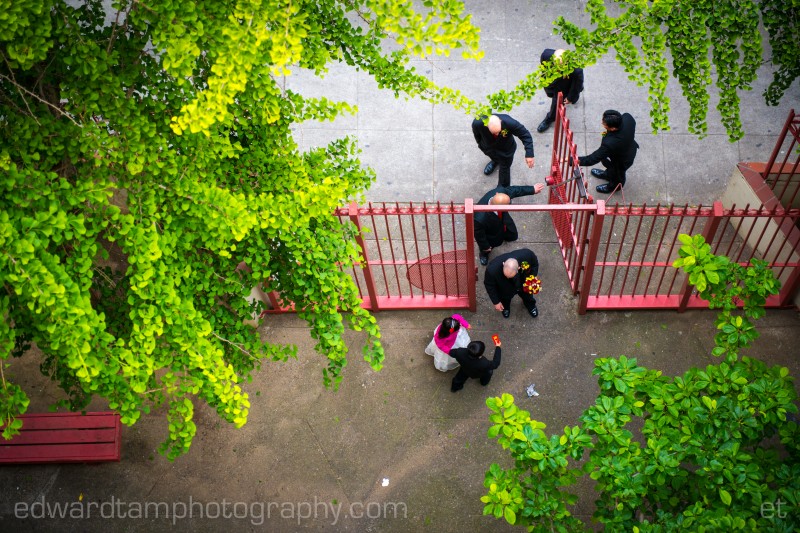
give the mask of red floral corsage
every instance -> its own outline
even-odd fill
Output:
[[[531,275],[526,278],[523,285],[523,290],[530,294],[536,294],[540,292],[541,288],[541,280],[537,276]]]

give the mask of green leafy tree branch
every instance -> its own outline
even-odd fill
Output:
[[[505,111],[531,99],[557,76],[567,74],[575,68],[593,65],[613,48],[617,59],[632,81],[648,88],[651,124],[655,132],[669,129],[670,98],[665,93],[670,74],[677,79],[690,108],[688,131],[703,137],[707,130],[707,112],[710,99],[708,89],[713,79],[719,92],[718,110],[731,142],[743,137],[740,115],[740,91],[750,90],[760,67],[765,60],[774,66],[773,80],[763,95],[769,105],[777,105],[787,90],[800,74],[800,14],[800,1],[796,0],[700,0],[614,1],[614,10],[621,13],[610,17],[605,0],[588,0],[586,6],[593,28],[586,30],[560,16],[555,22],[555,30],[574,49],[563,54],[561,62],[549,62],[539,66],[509,91],[499,91],[487,97],[487,103],[476,110],[466,103],[464,107],[477,114],[492,110]],[[772,55],[764,60],[760,24],[767,30]],[[671,73],[667,61],[668,55],[673,59]]]
[[[721,309],[713,354],[726,357],[719,363],[689,370],[681,376],[670,378],[657,371],[638,366],[636,360],[625,357],[596,359],[593,373],[598,379],[600,393],[594,405],[583,411],[580,424],[548,437],[543,423],[530,419],[530,414],[517,406],[510,395],[486,399],[491,412],[488,438],[496,439],[515,461],[511,469],[492,464],[485,475],[484,513],[527,528],[531,531],[583,531],[586,526],[571,511],[579,497],[570,489],[583,474],[593,479],[598,496],[592,519],[615,531],[714,531],[747,530],[792,531],[798,528],[797,506],[800,501],[800,454],[798,425],[790,415],[797,413],[795,384],[786,367],[772,366],[739,354],[756,336],[751,321],[763,316],[764,295],[777,293],[779,284],[761,262],[744,268],[712,253],[701,237],[682,236],[681,258],[676,261],[703,297],[713,298],[713,306]],[[742,314],[732,315],[738,299],[743,305]]]
[[[345,326],[365,332],[364,358],[379,370],[384,359],[377,322],[364,308],[347,270],[362,260],[355,242],[356,228],[333,215],[345,201],[362,199],[375,174],[361,165],[355,140],[345,137],[320,148],[299,151],[292,127],[307,120],[330,120],[356,110],[348,104],[284,89],[283,77],[302,67],[322,76],[336,62],[368,71],[381,87],[404,97],[440,98],[429,81],[406,66],[412,55],[445,54],[459,47],[466,56],[479,56],[478,34],[460,2],[432,2],[415,11],[411,1],[251,0],[233,3],[101,1],[0,0],[0,295],[2,318],[0,329],[0,409],[4,438],[17,433],[30,399],[14,381],[14,357],[30,357],[33,344],[42,352],[41,369],[66,392],[60,406],[83,410],[94,396],[102,397],[131,425],[154,406],[166,405],[168,434],[160,450],[172,460],[187,451],[197,430],[193,420],[196,401],[207,402],[222,419],[241,427],[247,420],[250,404],[242,385],[265,360],[284,360],[295,355],[296,347],[276,344],[243,323],[264,306],[245,300],[253,286],[276,292],[308,322],[317,350],[328,359],[322,381],[333,389],[340,384],[348,350],[342,338]]]

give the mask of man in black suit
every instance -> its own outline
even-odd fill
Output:
[[[494,114],[489,116],[487,124],[483,124],[485,117],[473,120],[472,128],[475,139],[479,147],[491,160],[484,169],[484,175],[489,175],[499,166],[498,186],[508,187],[510,183],[510,170],[517,147],[514,136],[518,137],[524,145],[526,157],[526,163],[529,168],[534,168],[534,149],[532,137],[529,131],[520,123],[506,114]]]
[[[493,370],[499,366],[501,361],[501,351],[499,341],[496,346],[492,362],[482,356],[485,350],[485,344],[480,341],[474,341],[469,343],[466,348],[455,348],[450,350],[449,355],[457,360],[460,365],[458,372],[453,378],[451,386],[451,392],[456,392],[463,388],[465,382],[470,378],[479,379],[482,386],[486,386],[490,381],[493,374]]]
[[[519,295],[530,315],[534,318],[538,316],[538,310],[535,298],[523,289],[523,285],[527,277],[537,275],[539,265],[537,257],[531,250],[523,248],[498,256],[489,263],[485,273],[484,284],[490,299],[496,309],[502,312],[503,318],[508,318],[510,314],[510,303],[514,295]]]
[[[489,254],[493,248],[498,246],[505,242],[517,241],[518,231],[510,213],[501,211],[493,212],[477,212],[474,217],[474,234],[479,250],[480,265],[487,265]],[[478,201],[476,205],[509,205],[512,199],[522,196],[537,194],[543,190],[544,184],[539,183],[532,186],[519,186],[497,187],[489,191]]]
[[[551,100],[551,104],[549,112],[538,126],[536,130],[540,133],[546,131],[555,120],[557,103],[559,93],[564,94],[563,98],[564,104],[576,104],[584,87],[584,80],[583,69],[576,68],[567,76],[558,78],[545,87],[545,93]],[[541,64],[553,60],[558,61],[564,50],[562,49],[556,50],[547,48],[542,53],[540,57]]]
[[[632,166],[640,145],[634,140],[636,123],[632,116],[627,113],[622,114],[614,110],[608,110],[603,113],[602,124],[605,130],[600,147],[591,154],[579,157],[579,166],[591,166],[601,162],[607,170],[591,169],[591,175],[607,181],[609,183],[596,186],[596,191],[606,194],[613,192],[617,187],[624,187],[626,180],[626,170]]]

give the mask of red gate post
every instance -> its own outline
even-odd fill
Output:
[[[477,268],[474,261],[474,219],[473,198],[466,198],[464,206],[466,233],[465,239],[466,243],[466,253],[465,264],[467,271],[467,286],[469,305],[469,310],[474,313],[477,309],[476,294],[476,287],[477,279],[476,272]]]
[[[555,122],[553,136],[553,147],[551,161],[551,168],[558,167],[560,162],[558,160],[559,140],[561,135],[562,123],[566,116],[565,106],[563,102],[563,93],[559,92],[557,95],[557,101]]]
[[[702,233],[706,243],[710,245],[712,240],[715,236],[719,226],[723,219],[724,211],[721,201],[714,201],[712,209],[712,215],[708,218]],[[688,276],[685,276],[682,286],[678,295],[679,301],[679,305],[677,310],[680,314],[687,309],[688,303],[694,289],[689,285]]]
[[[596,204],[595,218],[588,246],[588,250],[584,267],[585,274],[580,292],[578,314],[582,315],[586,314],[589,295],[591,288],[597,255],[601,238],[605,215],[605,202],[597,199]]]
[[[380,310],[374,280],[368,258],[366,246],[362,234],[362,228],[360,222],[358,210],[358,204],[352,201],[349,205],[349,210],[348,215],[351,221],[356,227],[358,231],[356,237],[357,242],[361,249],[364,263],[362,269],[364,274],[365,282],[370,299],[370,310],[376,312]]]

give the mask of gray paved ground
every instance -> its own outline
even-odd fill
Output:
[[[635,355],[641,363],[673,375],[710,362],[714,314],[707,312],[597,312],[578,317],[548,220],[520,214],[518,225],[525,228],[519,245],[534,248],[549,282],[540,299],[541,316],[534,322],[515,301],[509,321],[494,312],[479,285],[478,312],[465,314],[473,325],[472,338],[486,340],[496,331],[504,340],[504,362],[486,389],[471,381],[458,395],[449,393],[450,376],[437,371],[423,351],[432,329],[446,314],[436,311],[380,312],[386,356],[385,368],[376,374],[359,358],[359,335],[349,334],[353,352],[339,393],[326,392],[321,384],[322,357],[314,353],[306,326],[294,316],[271,316],[261,328],[267,339],[298,344],[299,358],[284,364],[268,364],[247,387],[253,405],[248,425],[239,431],[221,423],[210,409],[197,406],[198,435],[189,454],[171,464],[154,451],[167,431],[158,412],[123,430],[123,459],[119,464],[0,467],[0,531],[262,531],[504,531],[513,529],[482,514],[483,475],[490,462],[508,462],[499,447],[486,439],[488,424],[485,397],[508,392],[554,432],[575,421],[596,396],[597,386],[591,374],[593,356]],[[359,105],[359,114],[328,124],[303,124],[297,131],[302,146],[318,145],[345,134],[356,135],[364,151],[362,161],[375,169],[379,178],[367,197],[375,201],[456,200],[479,196],[496,182],[481,173],[486,160],[475,145],[469,127],[471,119],[443,106],[400,100],[378,91],[373,80],[348,68],[333,67],[323,82],[299,73],[285,82],[309,95],[325,95]],[[796,82],[779,108],[767,108],[759,95],[769,80],[767,68],[753,91],[743,95],[742,117],[747,136],[740,142],[729,144],[712,105],[708,137],[701,141],[685,132],[688,107],[672,81],[672,131],[650,136],[646,90],[630,83],[611,56],[586,70],[586,88],[578,105],[568,111],[582,154],[598,146],[602,110],[612,107],[636,116],[641,150],[629,175],[624,200],[631,202],[708,203],[719,198],[735,163],[745,160],[765,161],[790,107],[800,108],[800,89]],[[450,58],[416,62],[416,66],[439,83],[457,87],[473,98],[511,87],[533,67],[542,48],[561,45],[551,32],[550,21],[560,14],[587,25],[581,2],[563,0],[550,2],[480,0],[466,2],[476,24],[481,27],[486,57],[479,63]],[[788,367],[800,376],[798,313],[793,311],[770,312],[760,325],[762,336],[751,353]],[[15,519],[15,506],[38,502],[71,504],[96,501],[92,519]],[[514,184],[543,180],[552,136],[535,134],[537,166],[528,171],[519,153],[511,176]],[[28,390],[38,391],[30,411],[43,410],[56,394],[29,362],[22,381]],[[533,131],[546,112],[544,94],[510,112]],[[533,381],[541,395],[534,399],[524,398],[524,388]],[[101,519],[111,513],[111,501],[130,518]],[[150,502],[147,519],[137,517],[136,506]],[[194,517],[163,519],[166,510]],[[588,520],[589,506],[579,506],[576,513]],[[36,517],[41,506],[28,509]]]

